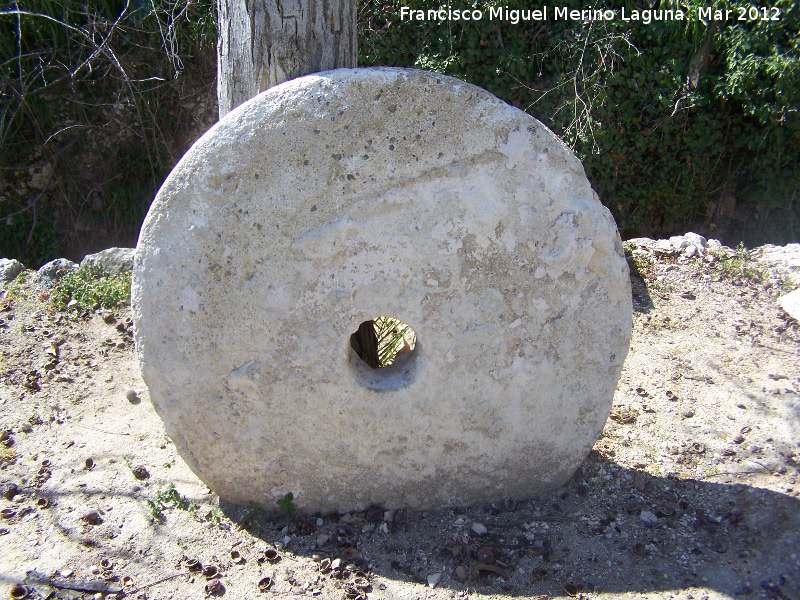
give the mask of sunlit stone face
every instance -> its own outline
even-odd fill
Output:
[[[271,508],[290,491],[300,511],[345,511],[377,504],[387,508],[449,505],[528,497],[562,485],[581,463],[604,425],[629,343],[632,309],[627,266],[613,219],[594,194],[576,157],[541,123],[476,87],[445,76],[404,69],[332,70],[275,86],[229,114],[194,145],[165,182],[144,223],[136,253],[133,292],[137,353],[152,400],[184,460],[213,491],[235,504],[254,501]],[[415,345],[379,369],[370,364],[372,336],[361,324],[386,315],[413,329]]]

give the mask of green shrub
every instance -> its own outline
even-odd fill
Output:
[[[154,496],[146,498],[145,501],[154,520],[161,521],[165,520],[163,509],[172,507],[187,511],[193,516],[197,509],[197,506],[194,501],[190,501],[186,497],[179,494],[175,487],[174,483],[169,483],[167,486],[157,492]]]
[[[126,302],[130,297],[131,273],[125,272],[115,276],[111,276],[98,265],[83,265],[65,274],[57,283],[51,295],[51,301],[54,307],[59,310],[64,310],[73,299],[82,310],[91,310],[97,305],[110,309],[114,308]]]
[[[780,21],[760,20],[738,22],[738,4],[718,0],[712,6],[732,10],[733,18],[712,31],[695,17],[704,0],[652,0],[653,9],[684,8],[689,18],[684,21],[654,21],[647,25],[620,20],[581,22],[552,19],[545,22],[490,21],[486,15],[492,7],[537,8],[550,3],[495,0],[451,3],[452,9],[476,8],[485,12],[482,21],[400,21],[401,4],[416,9],[439,8],[433,0],[365,0],[360,13],[360,63],[366,65],[414,66],[459,77],[482,87],[541,120],[575,150],[584,163],[590,181],[623,230],[630,234],[644,225],[663,235],[704,219],[724,192],[733,193],[753,216],[742,236],[780,243],[798,240],[800,175],[800,3],[782,0],[769,4],[780,11]],[[615,2],[599,5],[630,11],[643,3]],[[558,5],[581,9],[586,3],[567,0]],[[688,78],[693,66],[700,68],[690,86]],[[707,53],[701,52],[708,35],[710,44]]]
[[[48,211],[40,211],[28,210],[10,201],[0,202],[0,216],[7,215],[0,224],[0,257],[16,258],[25,265],[33,268],[60,256],[61,246],[58,235],[53,225],[52,219],[47,216]]]
[[[451,9],[532,8],[550,5],[551,15],[546,22],[477,21],[400,21],[400,8],[425,9],[448,5],[434,0],[361,0],[359,7],[359,64],[418,67],[455,76],[480,86],[540,119],[569,145],[584,162],[589,179],[627,236],[643,228],[664,235],[708,219],[724,193],[733,194],[747,217],[746,227],[735,234],[748,243],[798,241],[800,176],[800,2],[780,0],[768,4],[780,11],[780,20],[736,20],[739,5],[727,0],[714,0],[712,7],[732,10],[734,18],[710,28],[694,16],[707,0],[661,0],[607,2],[600,7],[685,9],[688,20],[631,24],[622,20],[581,22],[552,19],[553,3],[512,0],[454,0]],[[178,135],[191,128],[194,110],[182,108],[187,75],[201,71],[213,79],[216,35],[214,0],[21,0],[0,11],[0,167],[4,197],[0,204],[0,253],[34,267],[58,255],[64,238],[76,234],[78,222],[127,239],[133,238],[155,192],[188,142]],[[51,163],[54,175],[43,190],[28,190],[14,181],[24,181],[32,164]],[[101,138],[127,131],[126,143],[103,147]],[[584,1],[562,0],[556,5],[584,9]]]
[[[190,140],[181,137],[195,126],[196,112],[184,105],[197,91],[187,90],[187,78],[200,88],[198,80],[213,77],[215,31],[213,0],[19,0],[0,10],[0,167],[5,201],[0,201],[0,219],[19,213],[12,221],[12,233],[0,234],[0,255],[22,259],[30,266],[40,266],[62,248],[59,240],[74,237],[87,228],[102,230],[102,238],[134,239],[155,192]],[[53,176],[29,186],[32,167],[47,167]]]

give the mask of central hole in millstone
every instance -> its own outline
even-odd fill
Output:
[[[374,369],[386,367],[392,364],[397,356],[413,351],[416,344],[416,334],[410,326],[393,317],[385,316],[379,316],[360,324],[357,331],[350,336],[351,347],[361,360]]]

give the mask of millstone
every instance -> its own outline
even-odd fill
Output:
[[[376,504],[386,508],[455,505],[531,496],[563,485],[587,455],[605,423],[630,340],[632,309],[628,270],[615,223],[590,186],[579,161],[543,124],[478,88],[449,77],[403,69],[335,70],[297,79],[268,90],[227,115],[190,149],[163,185],[144,223],[135,257],[133,300],[138,358],[153,403],[181,455],[200,478],[223,499],[240,504],[253,501],[270,508],[289,491],[301,511],[348,511]],[[380,316],[394,317],[413,328],[418,344],[388,367],[371,368],[357,356],[349,342],[362,323]]]

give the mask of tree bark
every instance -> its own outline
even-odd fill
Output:
[[[270,87],[305,74],[343,67],[356,67],[357,60],[356,0],[218,0],[218,97],[220,119],[238,105]]]

